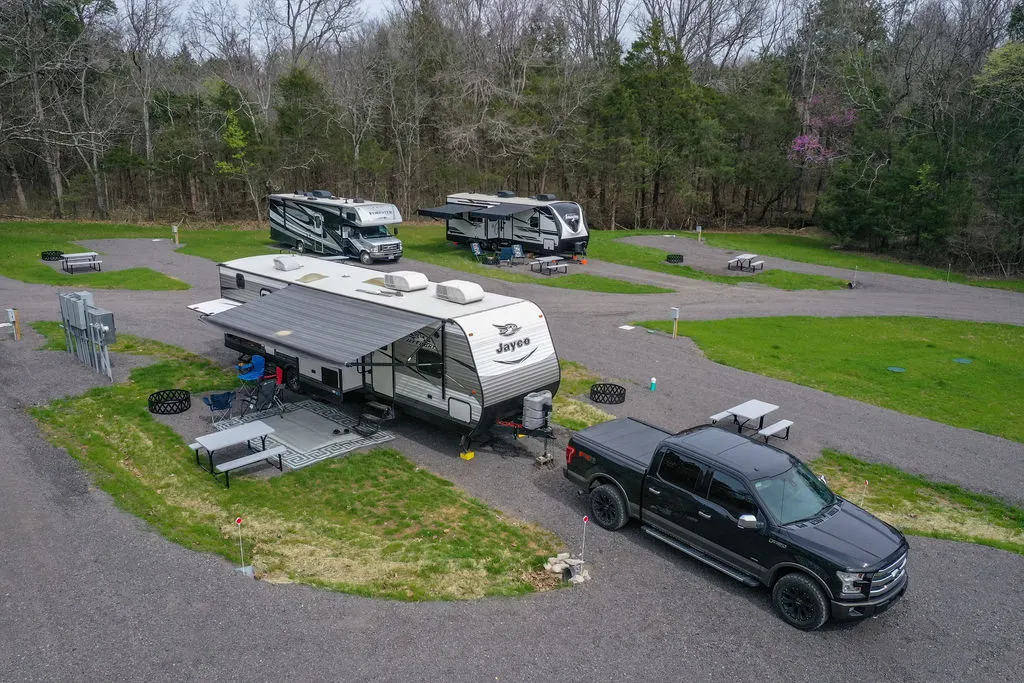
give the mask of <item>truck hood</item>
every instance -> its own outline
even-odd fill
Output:
[[[890,557],[906,543],[901,532],[857,506],[844,499],[840,499],[839,510],[821,519],[809,520],[792,524],[785,527],[786,534],[797,544],[819,555],[829,559],[846,569],[863,569],[868,571],[879,568],[885,559]]]

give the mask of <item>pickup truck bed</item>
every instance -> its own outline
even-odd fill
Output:
[[[632,418],[622,418],[599,424],[574,435],[574,442],[585,451],[588,446],[598,449],[602,455],[616,457],[627,462],[621,464],[628,464],[645,472],[649,467],[658,444],[672,433]]]

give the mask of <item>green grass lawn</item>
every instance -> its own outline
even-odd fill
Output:
[[[158,363],[132,371],[129,382],[96,389],[31,410],[50,440],[69,451],[118,505],[143,519],[172,541],[194,550],[215,553],[237,562],[238,545],[233,519],[243,517],[247,561],[251,561],[259,577],[272,582],[300,582],[363,595],[406,600],[444,600],[518,594],[552,587],[557,581],[542,569],[543,561],[563,546],[551,533],[504,516],[388,448],[352,455],[272,478],[237,476],[228,489],[201,470],[181,437],[147,413],[147,394],[163,388],[184,388],[194,393],[234,386],[235,375],[177,347],[121,335],[121,350],[158,357]],[[63,334],[56,322],[32,325],[47,336],[50,348],[63,348]]]
[[[704,240],[709,246],[802,262],[860,271],[885,273],[925,279],[942,280],[947,279],[947,271],[940,268],[900,262],[884,256],[845,251],[831,248],[836,242],[825,238],[767,233],[713,233],[704,232]],[[950,281],[962,284],[1005,289],[1024,292],[1024,280],[1004,280],[973,278],[954,272],[949,275]],[[634,236],[671,234],[664,231],[645,230],[641,231],[593,231],[590,244],[607,245],[623,237]],[[696,239],[696,233],[685,232],[673,233],[680,238]],[[597,257],[597,253],[590,249],[590,253]]]
[[[71,253],[85,251],[84,247],[74,244],[74,240],[135,237],[170,237],[170,231],[132,226],[94,223],[22,222],[0,223],[0,243],[4,244],[0,256],[0,275],[32,284],[69,285],[80,288],[111,288],[135,290],[185,290],[191,288],[187,283],[148,268],[137,268],[100,272],[78,272],[71,276],[41,260],[41,251],[56,250]]]
[[[846,286],[847,280],[828,276],[797,273],[776,269],[760,272],[748,277],[729,276],[710,273],[687,266],[667,263],[665,259],[668,252],[661,249],[618,241],[624,237],[642,235],[660,235],[666,233],[650,231],[622,232],[593,231],[588,248],[588,256],[613,263],[684,277],[733,285],[745,282],[750,282],[786,290],[799,290],[803,289],[826,290],[839,289]]]
[[[1024,554],[1024,511],[991,497],[970,492],[954,485],[934,482],[919,476],[912,475],[890,466],[863,462],[851,456],[826,449],[821,457],[810,463],[815,472],[825,476],[831,489],[909,534],[976,543]]]
[[[1024,378],[1024,327],[1002,324],[953,321],[908,317],[852,317],[846,318],[778,317],[693,322],[680,320],[679,333],[692,338],[710,359],[724,364],[959,427],[980,431],[1024,443],[1024,401],[1020,400]],[[671,333],[671,320],[637,323],[653,329]],[[955,363],[954,358],[969,358],[970,364]],[[905,368],[903,373],[888,371],[889,366]]]
[[[445,239],[443,226],[403,225],[398,236],[402,240],[404,254],[410,258],[440,266],[463,271],[478,275],[511,282],[536,284],[551,287],[598,292],[632,294],[667,293],[674,290],[581,273],[547,277],[537,277],[518,272],[516,268],[500,268],[478,263],[468,248],[455,246]]]

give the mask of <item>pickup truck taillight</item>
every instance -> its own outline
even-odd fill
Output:
[[[576,450],[572,445],[567,445],[566,450],[566,464],[568,467],[571,463],[572,459],[576,454]]]

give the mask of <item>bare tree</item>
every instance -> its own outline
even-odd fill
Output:
[[[357,0],[259,0],[259,17],[278,38],[278,42],[287,49],[291,66],[307,61],[325,46],[336,43],[341,36],[349,30],[356,18]]]
[[[624,27],[633,11],[632,3],[625,0],[560,0],[557,4],[557,16],[565,22],[573,51],[595,60],[603,60],[608,57],[609,49],[613,45],[617,47]]]
[[[380,126],[380,111],[384,101],[378,81],[378,76],[369,42],[364,40],[345,46],[339,44],[326,63],[325,71],[328,88],[341,115],[334,123],[349,135],[353,149],[353,161],[351,177],[352,193],[355,197],[360,195],[360,154],[363,143]]]
[[[146,171],[147,210],[150,220],[154,219],[155,203],[153,141],[150,117],[154,87],[161,75],[160,65],[173,24],[174,10],[170,0],[123,0],[123,25],[120,30],[124,41],[124,51],[130,62],[132,79],[140,99],[144,149],[147,166]]]

